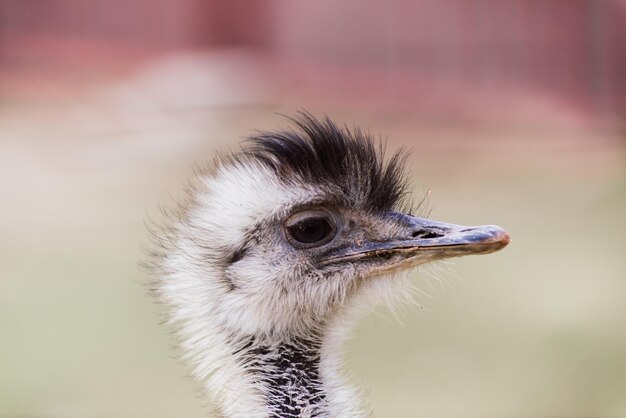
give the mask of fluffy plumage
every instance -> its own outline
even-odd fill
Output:
[[[430,221],[399,212],[408,188],[403,170],[404,153],[396,153],[385,163],[383,147],[362,131],[338,127],[329,119],[318,120],[305,112],[293,120],[296,130],[259,134],[248,140],[241,151],[218,159],[211,169],[199,171],[195,185],[188,190],[186,202],[166,217],[165,226],[155,229],[156,244],[150,263],[154,279],[151,286],[155,298],[166,306],[165,316],[174,333],[194,379],[201,383],[219,417],[367,417],[367,407],[341,374],[341,349],[360,307],[392,295],[406,295],[406,282],[395,273],[417,265],[446,257],[494,251],[509,242],[505,233],[495,226],[475,229]]]

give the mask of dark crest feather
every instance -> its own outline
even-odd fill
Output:
[[[275,132],[263,132],[251,138],[249,144],[243,153],[248,157],[259,161],[273,170],[285,181],[295,177],[306,182],[338,186],[348,199],[362,202],[363,208],[372,211],[398,209],[407,191],[407,184],[404,168],[406,153],[403,149],[397,152],[385,163],[384,147],[380,141],[376,141],[367,133],[357,128],[350,130],[346,127],[339,127],[329,118],[317,119],[307,112],[302,112],[296,117],[289,117],[298,130]]]

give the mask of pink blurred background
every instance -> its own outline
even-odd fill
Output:
[[[0,12],[0,57],[4,95],[34,89],[44,75],[85,82],[120,71],[128,71],[156,56],[183,50],[243,50],[254,63],[254,72],[287,90],[325,96],[377,106],[456,108],[476,98],[498,110],[502,96],[523,96],[538,93],[575,112],[594,117],[622,116],[626,102],[626,42],[625,37],[626,3],[620,0],[491,0],[351,1],[296,2],[281,0],[114,0],[103,2],[75,0],[2,0]]]

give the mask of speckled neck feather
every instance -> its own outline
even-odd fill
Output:
[[[245,369],[257,379],[265,384],[267,388],[266,399],[272,417],[293,418],[305,416],[316,417],[322,417],[327,416],[326,396],[320,376],[320,367],[321,345],[318,338],[292,338],[280,342],[264,343],[252,338],[237,354],[243,360]]]

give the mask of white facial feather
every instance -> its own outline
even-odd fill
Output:
[[[191,373],[195,379],[203,383],[204,390],[220,412],[229,417],[266,417],[269,413],[266,400],[267,388],[241,367],[231,336],[298,332],[312,324],[302,324],[302,318],[329,318],[323,334],[320,373],[324,382],[329,416],[344,417],[367,416],[367,409],[360,404],[358,391],[350,387],[341,370],[342,358],[340,347],[348,336],[360,305],[369,305],[372,299],[380,299],[380,290],[387,291],[393,281],[381,279],[367,284],[360,297],[366,303],[346,303],[346,298],[354,299],[354,283],[337,284],[341,277],[331,281],[311,275],[285,292],[285,287],[276,286],[276,278],[295,274],[286,266],[262,264],[256,257],[245,257],[227,269],[239,291],[232,292],[222,278],[224,268],[217,260],[206,259],[206,251],[234,251],[242,245],[250,228],[274,215],[284,214],[289,208],[319,199],[324,193],[324,189],[298,184],[285,185],[274,172],[259,164],[230,165],[219,167],[212,176],[201,177],[189,210],[171,226],[176,232],[169,242],[167,254],[160,262],[161,276],[158,280],[157,295],[169,308],[169,322],[175,329],[183,357],[192,367]],[[330,317],[324,307],[311,302],[334,299],[336,306],[343,306]],[[345,277],[351,278],[355,273],[346,270]],[[306,280],[316,284],[307,285]]]

